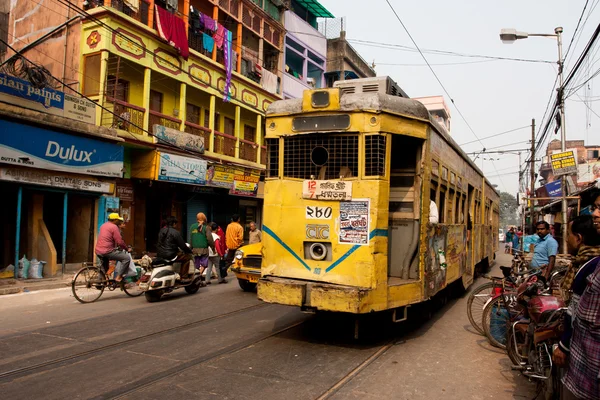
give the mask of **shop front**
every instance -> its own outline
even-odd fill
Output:
[[[229,166],[186,155],[157,151],[136,154],[131,161],[131,176],[133,183],[134,212],[134,250],[154,252],[159,230],[167,216],[175,216],[180,222],[179,228],[184,236],[189,239],[189,228],[196,220],[196,215],[200,212],[204,213],[210,222],[215,222],[225,230],[233,214],[241,214],[241,223],[247,225],[254,220],[260,225],[262,209],[262,200],[257,197],[259,190],[260,171],[237,166]]]
[[[115,191],[115,178],[121,177],[123,164],[123,150],[120,145],[86,136],[80,136],[11,121],[0,120],[0,131],[7,134],[0,135],[0,206],[9,218],[5,218],[0,236],[3,246],[0,268],[12,264],[18,267],[18,259],[23,257],[45,261],[44,276],[48,277],[76,268],[83,262],[94,261],[93,253],[98,223],[105,217],[102,206],[108,204],[106,198],[112,198]]]

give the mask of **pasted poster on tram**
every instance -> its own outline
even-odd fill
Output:
[[[340,202],[340,227],[339,242],[342,244],[368,245],[369,241],[369,215],[370,203],[368,199],[356,199],[358,200]]]

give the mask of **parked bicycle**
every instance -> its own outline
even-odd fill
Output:
[[[119,289],[125,292],[126,295],[133,297],[139,296],[144,293],[139,288],[139,281],[141,277],[145,272],[145,269],[136,263],[137,276],[128,277],[119,282],[114,279],[114,274],[109,268],[108,259],[99,259],[98,264],[88,263],[83,263],[83,267],[75,275],[71,284],[74,297],[81,303],[91,303],[99,299],[103,293],[105,289],[112,291]]]

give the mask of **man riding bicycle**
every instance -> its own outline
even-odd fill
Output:
[[[96,245],[95,253],[101,258],[105,259],[118,261],[115,281],[120,282],[123,280],[123,275],[128,271],[131,258],[127,251],[127,246],[122,238],[119,227],[124,221],[122,217],[120,217],[118,213],[111,213],[108,217],[108,221],[101,226]]]

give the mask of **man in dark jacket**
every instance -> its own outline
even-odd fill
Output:
[[[159,231],[157,247],[157,257],[166,260],[180,262],[181,266],[180,275],[181,279],[187,279],[190,261],[192,257],[192,251],[186,244],[180,232],[175,228],[178,222],[175,217],[172,216],[166,219],[166,226]]]

